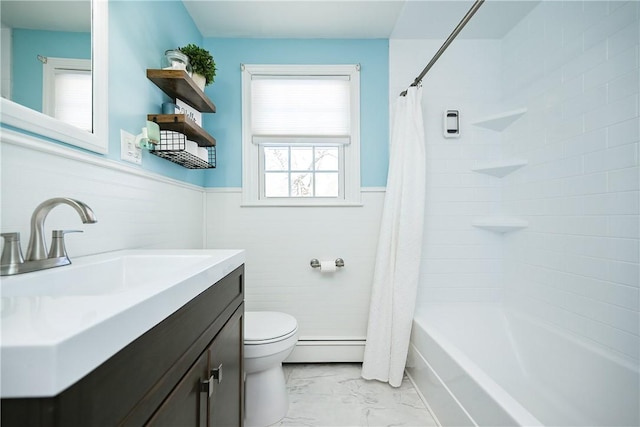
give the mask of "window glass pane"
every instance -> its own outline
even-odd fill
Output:
[[[313,170],[313,147],[291,147],[291,170],[302,171]]]
[[[315,169],[321,171],[338,171],[339,167],[338,156],[338,147],[315,147]]]
[[[287,147],[264,147],[264,151],[265,171],[285,171],[289,169],[289,156]]]
[[[319,173],[315,174],[316,190],[316,197],[339,197],[339,185],[338,172],[335,173]]]
[[[311,77],[303,79],[262,79],[252,80],[251,97],[252,107],[251,111],[252,131],[254,135],[348,135],[350,131],[350,91],[349,80],[343,79],[316,79]]]
[[[289,173],[273,172],[265,173],[265,197],[289,197]]]
[[[312,182],[313,174],[309,173],[291,173],[291,197],[312,197],[313,193]]]
[[[341,152],[340,147],[329,147],[295,146],[285,147],[263,146],[265,169],[265,197],[339,197],[340,180],[339,175],[339,156]]]

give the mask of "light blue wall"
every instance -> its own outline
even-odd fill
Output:
[[[109,2],[109,81],[96,83],[109,85],[109,158],[120,162],[120,128],[137,135],[145,122],[147,114],[160,112],[161,104],[169,98],[146,77],[146,68],[158,68],[165,50],[191,43],[195,43],[209,50],[215,58],[218,69],[215,83],[204,90],[217,106],[217,114],[203,114],[204,127],[217,139],[217,170],[189,170],[143,151],[143,168],[178,180],[208,187],[240,187],[242,174],[241,147],[241,104],[240,63],[323,64],[361,64],[361,180],[363,187],[385,186],[388,157],[388,39],[362,40],[221,39],[203,39],[181,1],[110,1]],[[33,55],[44,53],[41,49]]]
[[[151,68],[160,68],[163,55],[166,50],[192,43],[202,45],[202,37],[181,1],[109,1],[109,8],[109,153],[108,158],[120,159],[120,128],[134,134],[140,133],[141,127],[145,125],[147,114],[161,112],[161,104],[170,99],[146,77],[146,69]],[[199,185],[204,185],[205,170],[190,170],[153,155],[143,150],[143,168],[179,180]]]
[[[213,54],[218,69],[215,82],[204,90],[217,106],[217,113],[203,118],[204,127],[217,139],[217,168],[206,172],[205,186],[210,187],[240,187],[242,183],[241,108],[241,77],[240,64],[361,64],[361,182],[364,187],[385,186],[388,160],[389,122],[388,79],[388,39],[360,40],[346,39],[340,40],[326,39],[231,39],[205,38],[202,45]]]
[[[51,31],[33,30],[14,28],[12,32],[12,73],[13,79],[12,98],[15,102],[37,111],[42,111],[43,84],[43,65],[36,56],[82,59],[91,59],[91,33]]]
[[[146,77],[146,68],[159,68],[164,51],[191,43],[202,45],[202,36],[181,1],[148,1],[144,0],[128,1],[109,0],[109,81],[95,82],[96,85],[109,85],[109,152],[106,157],[120,162],[120,128],[137,135],[146,122],[147,113],[160,113],[162,103],[169,98]],[[77,46],[78,38],[69,38],[68,33],[55,33],[40,38],[42,31],[24,31],[15,29],[14,34],[13,54],[20,53],[14,61],[14,94],[18,97],[23,85],[41,86],[28,92],[26,99],[17,101],[34,109],[41,110],[42,85],[42,64],[37,61],[37,55],[64,57],[90,57],[86,47],[82,56],[73,53],[80,48],[68,50],[67,46]],[[143,151],[143,168],[178,180],[204,186],[205,171],[187,169]],[[24,67],[23,61],[35,62],[36,68]],[[0,127],[13,128],[4,124]],[[58,141],[53,142],[67,145]]]

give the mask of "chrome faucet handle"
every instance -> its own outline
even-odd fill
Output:
[[[20,232],[9,232],[7,233],[1,233],[0,236],[4,238],[4,245],[1,256],[0,260],[0,264],[4,266],[7,265],[11,265],[22,264],[24,260],[21,249],[20,240]]]
[[[65,234],[70,233],[82,233],[84,230],[52,230],[52,236],[51,247],[48,254],[48,258],[59,258],[61,257],[68,258],[66,251],[65,243],[64,238]]]

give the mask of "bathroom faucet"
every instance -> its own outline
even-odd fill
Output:
[[[20,244],[19,233],[2,233],[5,243],[1,259],[0,276],[12,275],[66,265],[71,263],[66,253],[64,242],[64,233],[81,230],[53,230],[52,247],[48,254],[44,234],[44,222],[49,212],[58,205],[65,204],[74,208],[84,224],[98,222],[91,208],[82,202],[69,198],[53,198],[45,201],[36,207],[31,217],[31,232],[26,256],[23,260]]]
[[[31,218],[31,232],[26,257],[26,261],[33,261],[45,259],[47,258],[46,244],[44,234],[44,222],[49,212],[55,207],[61,204],[66,204],[74,208],[80,216],[83,223],[96,223],[97,221],[92,210],[87,205],[80,201],[68,198],[53,198],[45,201],[36,207]]]

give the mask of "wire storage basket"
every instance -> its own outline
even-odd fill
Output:
[[[216,167],[216,146],[200,147],[191,141],[188,141],[185,135],[179,132],[171,131],[161,130],[160,141],[150,153],[168,160],[190,169],[207,169]]]

